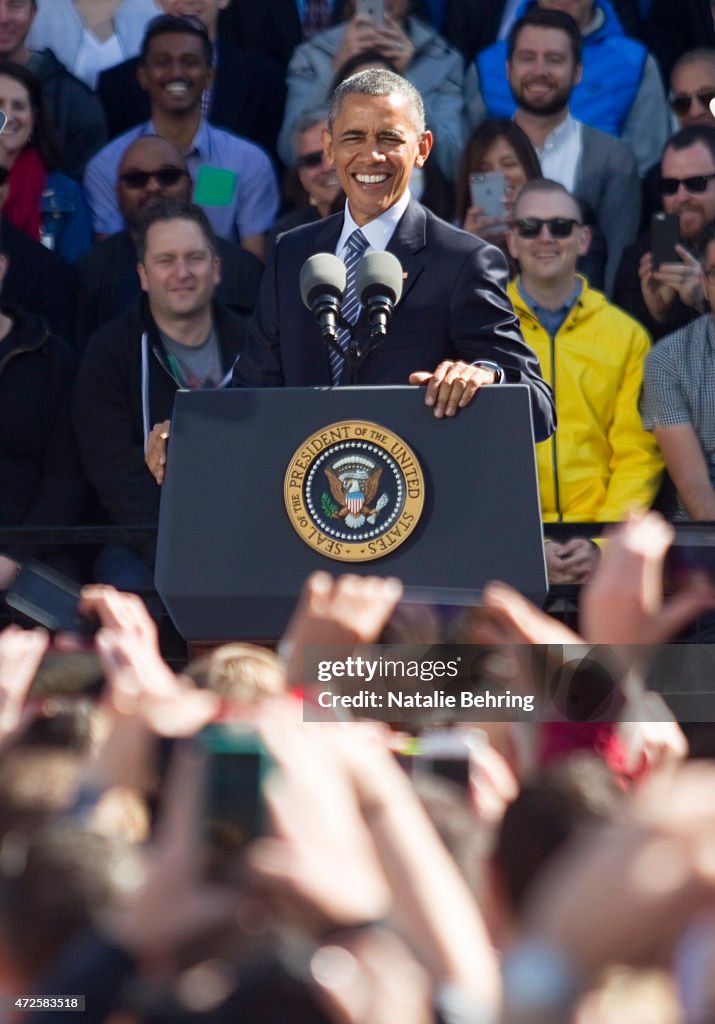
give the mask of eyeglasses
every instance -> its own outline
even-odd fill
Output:
[[[530,239],[537,238],[541,233],[542,228],[546,226],[552,238],[567,238],[572,234],[574,227],[582,226],[580,222],[574,219],[558,217],[544,219],[532,217],[518,220],[513,224],[519,237]]]
[[[9,170],[7,167],[0,165],[0,187],[5,185],[7,183],[9,176]]]
[[[324,156],[323,150],[319,150],[310,152],[296,158],[295,164],[298,169],[304,169],[317,167],[321,164]]]
[[[697,99],[703,107],[709,110],[711,102],[715,99],[715,88],[704,88],[691,94],[686,93],[676,94],[670,97],[669,104],[674,113],[678,116],[683,116],[689,113],[693,100]]]
[[[675,195],[682,184],[687,191],[693,194],[701,194],[705,192],[708,186],[709,181],[715,178],[715,172],[709,174],[692,176],[684,179],[665,177],[661,178],[659,185],[660,190],[663,195]]]
[[[152,177],[161,188],[175,186],[183,176],[188,176],[188,171],[173,166],[150,171],[134,170],[128,171],[120,175],[120,181],[130,189],[136,190],[145,188]]]

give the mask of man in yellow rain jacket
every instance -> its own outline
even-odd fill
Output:
[[[541,179],[527,183],[517,201],[508,242],[512,256],[519,262],[520,274],[509,286],[509,293],[520,320],[523,336],[538,355],[544,377],[554,390],[558,427],[554,436],[536,446],[543,520],[547,522],[616,521],[632,507],[649,508],[658,489],[664,461],[651,434],[643,429],[638,407],[644,362],[649,349],[649,338],[643,327],[595,290],[575,271],[577,259],[589,249],[591,231],[583,224],[579,204],[559,183]],[[547,543],[546,554],[550,583],[583,582],[591,575],[598,558],[598,547],[586,537],[575,537],[564,543]]]

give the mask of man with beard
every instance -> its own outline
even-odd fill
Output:
[[[678,260],[654,265],[650,230],[644,234],[625,251],[616,284],[615,301],[643,324],[656,340],[690,322],[707,310],[700,262],[694,253],[701,232],[715,220],[715,125],[693,124],[676,133],[668,142],[663,153],[659,183],[664,212],[678,215],[680,243],[677,248]]]
[[[145,211],[165,197],[191,202],[192,182],[185,157],[175,145],[156,135],[143,135],[128,146],[119,164],[116,191],[120,211],[128,227],[96,243],[77,263],[80,286],[77,332],[78,345],[83,348],[91,335],[101,326],[124,312],[139,300],[141,291],[137,268],[136,240],[140,222]],[[248,315],[253,311],[263,270],[261,262],[254,255],[222,238],[217,238],[217,250],[222,270],[220,283],[216,287],[216,300],[240,314]]]
[[[557,10],[546,10],[536,6],[512,26],[507,45],[507,72],[511,91],[517,106],[514,119],[527,135],[537,151],[544,176],[557,181],[583,205],[587,223],[599,229],[606,243],[605,290],[610,295],[623,250],[636,237],[640,214],[640,186],[635,158],[626,144],[608,134],[576,120],[570,112],[569,101],[575,85],[580,81],[582,72],[582,45],[580,28],[569,15]],[[597,287],[602,282],[592,280]]]

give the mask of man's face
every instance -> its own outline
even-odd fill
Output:
[[[533,282],[541,287],[567,286],[574,276],[578,258],[587,251],[590,243],[590,230],[583,226],[573,226],[568,237],[554,237],[547,225],[543,225],[535,238],[520,237],[517,227],[518,223],[533,218],[544,220],[555,218],[580,221],[581,217],[577,206],[570,197],[560,192],[533,191],[519,197],[514,207],[514,225],[507,236],[510,253],[519,263],[523,279],[528,289],[529,282]]]
[[[675,111],[680,127],[698,124],[713,126],[715,119],[710,109],[709,97],[715,98],[715,65],[709,61],[700,60],[677,67],[671,73],[671,103]]]
[[[582,30],[588,26],[593,16],[593,0],[538,0],[539,7],[546,9],[559,10],[570,15],[577,23]]]
[[[212,72],[207,62],[200,36],[188,33],[171,32],[155,37],[151,40],[145,62],[136,70],[140,86],[147,91],[152,108],[167,114],[178,114],[192,111],[200,106],[203,91],[211,82]]]
[[[296,165],[298,177],[303,188],[315,203],[319,206],[325,205],[330,206],[340,192],[340,184],[335,166],[325,158],[323,146],[323,136],[327,126],[325,121],[312,126],[299,135],[296,145]]]
[[[666,212],[679,214],[681,238],[686,241],[694,239],[706,225],[715,219],[715,178],[707,182],[706,190],[701,193],[690,193],[682,183],[673,195],[663,195],[663,207]],[[697,142],[681,150],[667,148],[663,156],[661,172],[663,178],[683,179],[715,173],[715,161],[706,145],[701,142]]]
[[[36,10],[33,0],[0,0],[0,58],[7,60],[12,60],[23,47],[34,17]]]
[[[538,115],[551,116],[567,108],[571,91],[581,78],[581,67],[574,64],[572,51],[568,36],[562,30],[533,26],[527,26],[519,32],[511,60],[507,62],[507,72],[511,90],[517,105],[527,112]]]
[[[356,222],[362,225],[379,216],[398,201],[406,190],[414,166],[423,166],[433,144],[430,131],[419,135],[414,123],[407,99],[399,94],[376,96],[349,94],[343,98],[331,131],[325,132],[325,146],[327,159],[335,163],[340,182],[348,198],[351,213]]]
[[[190,220],[177,219],[169,221],[159,221],[152,225],[147,236],[147,250],[143,263],[137,265],[142,288],[148,295],[151,310],[155,319],[189,319],[203,313],[211,302],[215,288],[220,280],[219,261],[211,252],[199,225]]]
[[[163,12],[175,16],[192,16],[200,19],[206,26],[212,37],[217,23],[219,11],[228,7],[230,0],[158,0]]]
[[[187,170],[185,159],[174,147],[163,139],[149,137],[139,139],[128,148],[120,164],[117,191],[119,207],[130,229],[136,228],[142,213],[159,199],[167,196],[184,201],[191,200],[192,182]]]

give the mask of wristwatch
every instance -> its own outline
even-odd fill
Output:
[[[496,363],[491,361],[478,361],[472,364],[472,365],[492,371],[494,374],[494,384],[500,384],[504,382],[505,376],[503,369]]]

